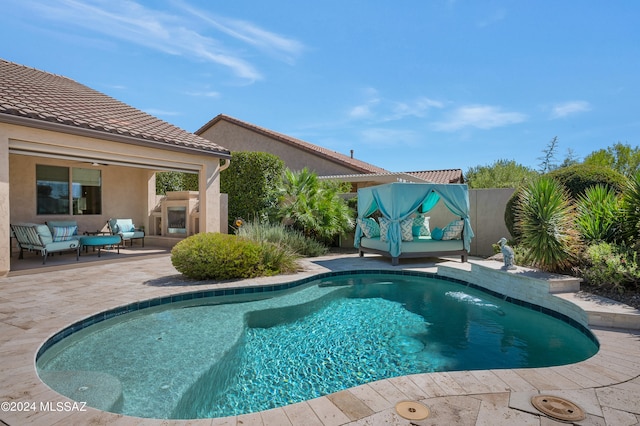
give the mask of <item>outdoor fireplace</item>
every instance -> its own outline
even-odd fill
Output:
[[[175,206],[173,207],[167,207],[167,233],[171,235],[172,234],[180,234],[187,235],[187,206]]]
[[[169,191],[160,201],[159,211],[155,211],[151,215],[152,224],[151,229],[151,235],[155,235],[182,238],[199,232],[198,191]]]

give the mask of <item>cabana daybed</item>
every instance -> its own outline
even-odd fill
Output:
[[[473,233],[469,217],[469,207],[468,188],[466,184],[398,183],[392,183],[371,187],[358,189],[358,217],[354,244],[362,258],[365,252],[380,254],[392,258],[392,265],[398,265],[399,258],[412,257],[432,257],[460,255],[462,262],[466,262]],[[429,229],[428,217],[423,216],[440,201],[444,202],[446,206],[458,219],[452,221],[443,228]],[[377,221],[369,216],[377,211],[380,215]]]

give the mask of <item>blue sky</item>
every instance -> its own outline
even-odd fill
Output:
[[[640,2],[633,0],[614,1],[407,0],[398,2],[371,0],[278,1],[140,0],[3,0],[0,16],[0,58],[71,78],[194,133],[220,112],[348,155],[353,148],[355,157],[394,172],[473,167],[506,158],[536,169],[548,141],[558,136],[557,162],[561,162],[570,150],[577,159],[618,142],[637,146],[640,142]]]

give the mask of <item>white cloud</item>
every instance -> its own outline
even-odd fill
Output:
[[[303,50],[302,44],[292,39],[265,30],[249,22],[225,18],[212,18],[182,3],[175,3],[180,9],[173,11],[163,11],[155,10],[131,0],[116,0],[93,2],[82,0],[54,0],[43,2],[25,0],[23,5],[45,18],[73,27],[79,27],[108,36],[169,54],[183,56],[218,64],[229,69],[236,76],[252,82],[263,78],[254,65],[241,56],[241,49],[231,46],[206,32],[212,29],[216,31],[218,36],[230,36],[254,47],[284,55],[288,63]],[[204,29],[194,24],[194,15],[198,16],[205,25]]]
[[[413,100],[405,101],[397,101],[385,99],[379,96],[378,91],[373,88],[368,88],[364,90],[367,100],[361,104],[350,108],[348,114],[349,118],[354,119],[359,119],[376,118],[380,121],[393,121],[400,120],[407,117],[424,117],[430,108],[441,108],[445,105],[441,102],[425,97],[419,97]]]
[[[355,119],[360,119],[369,117],[373,115],[371,110],[372,104],[368,102],[367,104],[359,105],[351,108],[348,113],[349,117]]]
[[[263,29],[247,21],[227,18],[212,15],[185,5],[182,5],[184,9],[213,27],[230,36],[268,52],[274,53],[278,55],[283,55],[288,62],[293,62],[293,59],[301,53],[304,48],[303,44],[298,41]]]
[[[407,102],[393,102],[390,115],[382,120],[389,121],[398,120],[409,116],[420,117],[425,116],[428,110],[432,108],[444,108],[444,103],[424,97],[421,97],[415,100]]]
[[[552,118],[556,119],[583,112],[589,111],[591,110],[591,106],[588,102],[584,101],[570,101],[563,103],[554,105],[552,109]]]
[[[199,92],[185,92],[186,95],[197,97],[199,97],[220,98],[221,94],[219,92],[215,91],[203,91]]]
[[[370,129],[365,129],[360,132],[362,142],[368,145],[371,145],[379,147],[395,147],[411,145],[415,145],[418,139],[418,135],[413,131],[400,129],[378,128],[368,128]]]
[[[433,128],[440,131],[454,131],[468,127],[473,127],[485,130],[522,122],[527,119],[527,115],[516,112],[507,112],[503,111],[498,107],[486,105],[472,105],[461,107],[452,112],[446,120],[434,123]]]
[[[361,104],[350,108],[348,113],[348,117],[352,119],[363,119],[372,117],[374,114],[373,107],[380,103],[380,99],[377,90],[369,87],[364,89],[363,91],[367,99]]]
[[[169,111],[151,108],[143,110],[148,114],[159,117],[162,116],[177,116],[182,115],[182,113],[174,111]]]

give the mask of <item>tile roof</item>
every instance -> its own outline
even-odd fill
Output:
[[[195,132],[197,134],[201,134],[217,123],[223,120],[269,137],[303,150],[310,152],[318,156],[343,165],[351,169],[355,172],[366,174],[371,173],[389,173],[384,169],[371,164],[331,150],[306,142],[302,140],[261,127],[255,125],[223,114],[219,114]]]
[[[436,183],[464,183],[463,173],[461,169],[447,169],[443,170],[429,170],[425,171],[405,172],[405,173],[410,175],[415,176],[425,181]]]
[[[227,149],[90,88],[65,77],[49,73],[0,59],[0,121],[11,122],[11,118],[21,117],[20,124],[37,127],[49,124],[61,131],[69,131],[76,132],[82,130],[92,133],[93,137],[115,140],[120,140],[124,137],[131,143],[142,143],[146,145],[163,144],[158,148],[167,148],[200,152],[221,157],[229,157],[230,153]]]
[[[380,184],[396,182],[409,182],[422,183],[424,180],[416,176],[401,172],[385,172],[383,173],[353,174],[341,175],[331,175],[319,176],[320,179],[325,180],[330,180],[354,182],[375,182]]]
[[[327,180],[334,180],[356,182],[377,182],[381,184],[395,182],[408,182],[423,183],[425,182],[443,184],[454,184],[465,183],[461,169],[450,169],[448,170],[435,170],[415,172],[389,172],[381,173],[341,175],[321,176],[320,179]]]

